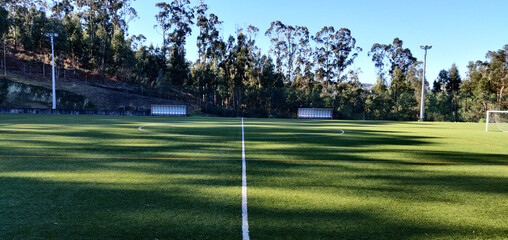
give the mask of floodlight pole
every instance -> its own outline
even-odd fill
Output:
[[[54,37],[58,37],[58,33],[46,33],[46,36],[51,38],[51,42],[52,58],[52,109],[56,109],[56,98],[55,81],[55,70],[54,51]]]
[[[425,53],[424,54],[424,64],[423,75],[422,84],[421,97],[421,101],[420,118],[420,122],[423,122],[424,120],[424,109],[425,93],[425,89],[426,71],[426,62],[427,50],[432,48],[432,46],[426,45],[425,46],[421,46],[421,49],[424,49]]]

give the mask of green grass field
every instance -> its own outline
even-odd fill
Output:
[[[459,123],[265,119],[245,119],[245,143],[247,167],[249,230],[251,239],[508,239],[508,133],[484,132],[485,124]],[[242,164],[241,119],[196,117],[178,118],[156,117],[31,115],[0,115],[0,239],[242,239],[241,192]]]

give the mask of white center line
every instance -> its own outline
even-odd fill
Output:
[[[247,187],[246,168],[245,151],[244,130],[244,122],[242,117],[242,230],[243,240],[250,240],[249,233],[248,221],[247,208]]]

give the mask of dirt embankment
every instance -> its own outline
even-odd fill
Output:
[[[105,110],[117,110],[121,109],[132,110],[140,110],[149,109],[152,104],[164,104],[187,105],[190,112],[195,112],[198,107],[197,101],[193,96],[168,88],[164,92],[159,88],[148,88],[142,85],[119,82],[108,78],[104,79],[86,72],[77,70],[68,70],[58,69],[57,73],[56,84],[57,91],[64,91],[84,97],[90,103],[89,106],[96,109]],[[10,56],[7,60],[7,77],[2,79],[3,81],[19,83],[29,88],[30,86],[41,87],[50,91],[52,87],[51,72],[51,65],[44,63],[44,71],[42,62],[37,63],[33,63],[27,68],[27,62],[17,56]],[[10,101],[9,105],[3,107],[9,107],[16,108],[20,107],[33,108],[42,108],[51,106],[51,102],[37,101],[30,101],[30,96],[19,96],[23,100]],[[25,95],[34,94],[23,89],[18,89],[19,94],[25,93]]]

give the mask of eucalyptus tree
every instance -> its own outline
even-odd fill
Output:
[[[20,41],[23,46],[23,50],[28,53],[31,58],[31,60],[35,60],[38,53],[41,58],[43,66],[44,66],[44,56],[45,58],[44,52],[47,48],[44,47],[48,44],[48,40],[45,34],[46,26],[48,23],[48,19],[44,11],[39,10],[34,7],[26,8],[23,7],[18,9],[17,13],[21,24],[18,26],[20,31],[19,34]],[[43,68],[43,75],[44,73],[44,67]]]
[[[346,68],[353,64],[355,59],[362,50],[361,48],[356,46],[356,39],[351,34],[351,30],[344,28],[337,30],[330,26],[331,27],[323,27],[321,31],[317,32],[313,39],[316,45],[314,58],[316,63],[316,72],[317,78],[321,80],[325,85],[325,88],[329,86],[331,82],[341,82],[345,77],[344,72]]]
[[[309,42],[309,32],[307,28],[302,26],[293,26],[284,24],[280,21],[273,21],[269,28],[264,34],[269,37],[272,44],[270,51],[276,56],[277,68],[280,73],[284,67],[286,75],[287,82],[293,82],[295,73],[295,64],[299,58],[298,54],[301,53],[300,49],[308,46],[304,44]]]
[[[409,87],[406,81],[406,76],[405,76],[400,68],[396,67],[392,73],[391,78],[390,85],[389,89],[395,97],[402,92],[408,91]]]
[[[44,33],[57,33],[58,37],[54,38],[54,47],[55,61],[55,65],[58,66],[57,71],[61,68],[65,68],[64,63],[65,56],[68,56],[69,48],[70,45],[68,39],[68,35],[67,30],[64,24],[60,19],[52,17],[53,18],[49,18],[45,27],[43,30]],[[51,53],[51,44],[48,38],[46,36],[44,43],[45,52]],[[58,78],[58,73],[57,76]]]
[[[508,91],[507,89],[508,85],[508,44],[501,49],[497,51],[489,51],[486,56],[487,57],[488,65],[486,76],[490,83],[491,89],[495,92],[497,96],[497,100],[499,107],[504,107],[508,106],[508,101],[504,103],[504,93]]]
[[[190,7],[190,0],[174,0],[170,3],[162,2],[155,4],[159,9],[159,13],[155,16],[158,23],[155,27],[160,27],[162,31],[163,41],[163,45],[162,49],[164,53],[172,44],[178,47],[183,47],[185,43],[187,35],[190,35],[192,31],[191,26],[193,24],[194,14],[194,9]]]
[[[477,111],[476,115],[473,119],[480,117],[487,110],[491,108],[506,108],[508,105],[508,99],[507,101],[506,96],[508,81],[508,45],[505,45],[503,48],[496,51],[489,51],[486,55],[486,61],[482,61],[470,62],[468,66],[468,71],[465,79],[460,84],[460,92],[468,95],[472,93],[472,97],[478,101],[475,102],[481,102],[481,111]],[[467,110],[475,112],[470,106]]]
[[[191,25],[192,27],[194,16],[194,9],[190,5],[190,0],[174,0],[169,4],[165,2],[157,3],[156,6],[160,9],[158,15],[155,16],[162,29],[164,34],[164,40],[163,45],[167,47],[175,48],[182,53],[185,51],[184,46],[185,45],[187,36],[192,33]]]
[[[304,36],[299,39],[299,47],[297,53],[295,73],[295,82],[297,86],[305,88],[309,88],[313,85],[314,79],[314,74],[313,69],[315,65],[313,59],[313,54],[314,54],[312,46],[310,44],[310,40],[309,33],[307,29],[305,29]]]
[[[242,104],[242,88],[245,83],[247,79],[247,72],[249,69],[252,62],[252,58],[249,40],[247,35],[244,34],[241,29],[237,33],[235,46],[231,49],[234,51],[230,54],[234,56],[232,66],[231,78],[233,86],[234,92],[237,117],[240,113],[240,108]]]
[[[64,18],[69,17],[73,13],[75,9],[73,3],[72,5],[72,0],[61,0],[63,1],[59,1],[53,2],[53,5],[51,6],[51,10],[54,16],[55,16],[59,19],[63,20]]]
[[[196,7],[196,25],[201,30],[197,38],[197,44],[199,57],[201,61],[206,62],[216,61],[219,56],[220,58],[220,49],[222,46],[223,42],[220,36],[220,28],[222,23],[219,19],[215,14],[211,13],[207,15],[208,6],[202,2],[200,5]]]
[[[194,10],[190,5],[190,0],[173,0],[170,4],[163,2],[155,4],[160,9],[156,17],[157,20],[163,32],[163,53],[166,54],[166,50],[169,46],[170,52],[168,67],[169,83],[180,86],[189,81],[189,64],[185,59],[185,48],[186,38],[191,34],[194,16]]]
[[[10,20],[8,16],[8,11],[2,7],[0,7],[0,37],[2,38],[3,44],[3,64],[2,64],[4,72],[5,77],[7,73],[6,68],[6,41],[10,26]]]
[[[12,31],[14,42],[14,50],[17,51],[18,49],[19,38],[19,34],[21,30],[21,26],[25,24],[23,17],[26,16],[26,12],[28,12],[28,9],[47,9],[47,4],[46,0],[0,0],[0,6],[5,6],[5,9],[9,11],[9,15],[11,20]]]
[[[270,41],[272,45],[269,51],[270,53],[274,55],[275,59],[275,64],[276,70],[278,73],[282,73],[283,71],[284,52],[287,51],[287,45],[280,39],[283,39],[283,33],[281,28],[277,26],[277,22],[281,21],[276,21],[276,22],[272,22],[270,27],[265,33],[266,36],[270,37]]]
[[[220,36],[219,29],[222,23],[214,13],[207,14],[208,6],[202,2],[201,4],[195,7],[196,17],[196,25],[200,31],[197,37],[198,59],[194,65],[192,71],[194,84],[196,84],[201,93],[203,100],[206,100],[205,93],[211,94],[215,105],[216,100],[216,89],[218,84],[219,70],[218,65],[222,59],[222,51],[224,47],[224,43]]]
[[[116,70],[114,63],[114,56],[115,52],[112,48],[112,41],[115,34],[121,34],[125,36],[128,27],[126,18],[131,19],[137,15],[136,11],[130,6],[132,0],[73,0],[72,4],[78,8],[77,12],[81,18],[81,22],[84,29],[84,36],[86,40],[87,52],[88,58],[90,59],[91,67],[96,69],[104,78],[107,71],[114,74]]]
[[[136,64],[134,68],[134,80],[137,82],[147,86],[152,87],[159,85],[162,80],[163,76],[162,70],[165,63],[163,54],[161,49],[150,44],[149,46],[140,46],[135,55],[136,60]]]
[[[406,48],[403,48],[403,41],[396,37],[391,44],[384,44],[374,43],[368,55],[371,56],[379,75],[384,82],[386,79],[386,74],[391,75],[396,68],[399,68],[402,72],[403,75],[406,75],[409,67],[413,65],[417,60],[412,54],[410,50]],[[385,67],[388,67],[388,71],[386,71]]]
[[[249,26],[246,32],[241,28],[237,30],[236,36],[230,36],[225,44],[223,61],[219,64],[225,83],[228,87],[228,94],[227,92],[229,106],[235,109],[237,115],[240,115],[240,108],[242,104],[242,92],[245,86],[250,85],[249,81],[255,78],[252,71],[255,65],[257,53],[256,54],[255,39],[258,29],[255,27]]]
[[[69,45],[67,55],[71,61],[72,68],[77,69],[79,65],[80,60],[89,59],[86,55],[86,51],[87,47],[85,37],[84,39],[85,33],[83,30],[83,26],[78,15],[76,14],[70,14],[65,17],[63,22],[67,36],[66,40],[68,45]]]

